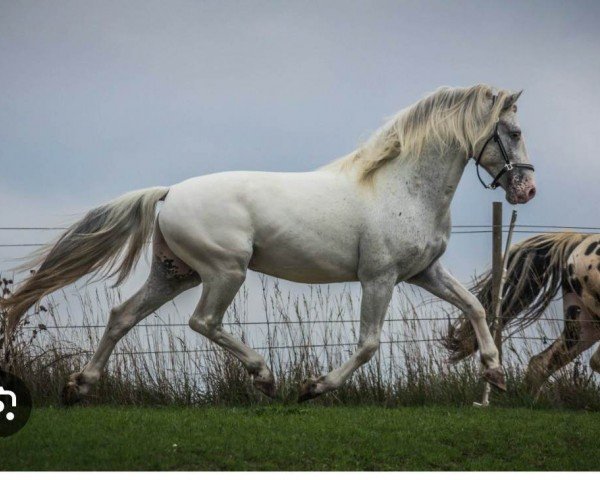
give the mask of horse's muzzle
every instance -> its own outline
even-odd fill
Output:
[[[525,183],[518,186],[519,187],[509,189],[506,195],[507,201],[512,204],[523,204],[527,203],[535,197],[536,193],[536,187],[535,182],[525,182]]]

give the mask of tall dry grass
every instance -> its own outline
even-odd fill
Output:
[[[270,400],[254,390],[247,374],[238,361],[218,347],[186,329],[187,321],[173,304],[146,319],[120,343],[108,364],[104,376],[85,402],[91,404],[146,405],[253,405],[296,401],[298,385],[305,379],[329,371],[347,358],[358,335],[356,322],[347,322],[358,317],[358,300],[349,289],[336,294],[327,286],[310,287],[307,293],[293,294],[282,289],[279,282],[263,280],[261,290],[263,310],[261,320],[249,319],[247,289],[242,289],[227,313],[225,327],[264,353],[277,380],[278,400]],[[359,369],[349,382],[337,391],[314,401],[320,404],[375,404],[389,406],[439,404],[446,405],[469,405],[480,398],[483,388],[476,359],[450,366],[439,341],[447,325],[446,321],[428,321],[429,316],[441,319],[441,306],[406,296],[391,309],[380,351],[371,362]],[[74,298],[56,295],[32,312],[10,343],[3,336],[3,315],[0,311],[0,349],[3,353],[2,367],[12,370],[27,382],[38,404],[57,404],[63,384],[70,373],[81,370],[98,343],[111,306],[120,302],[120,291],[106,288],[88,289],[76,296],[76,309],[65,308]],[[589,369],[580,362],[575,362],[555,376],[535,406],[600,410],[600,386]],[[508,378],[508,393],[493,395],[493,404],[503,406],[534,406],[523,384],[524,369],[531,355],[540,350],[540,344],[512,339],[505,345],[505,366]],[[9,295],[13,284],[4,278],[2,295]],[[538,335],[549,335],[538,323]]]

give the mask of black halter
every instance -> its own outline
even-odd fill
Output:
[[[499,122],[498,120],[494,127],[494,132],[486,141],[478,156],[475,158],[477,175],[482,185],[487,189],[496,189],[499,185],[499,180],[508,172],[515,168],[517,168],[535,171],[534,165],[523,163],[512,163],[510,160],[504,145],[498,132]],[[492,140],[496,142],[498,146],[505,163],[503,167],[494,178],[490,184],[486,184],[481,177],[479,168],[481,159],[488,145]]]

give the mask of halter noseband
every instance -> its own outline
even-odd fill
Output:
[[[482,185],[487,189],[495,190],[499,185],[499,180],[508,172],[514,168],[518,168],[535,171],[534,165],[523,163],[512,163],[510,160],[504,145],[498,131],[499,123],[499,119],[495,124],[493,133],[486,141],[479,154],[475,159],[477,176]],[[486,184],[481,177],[479,168],[481,159],[484,153],[486,148],[491,141],[495,141],[499,148],[501,154],[504,160],[505,164],[490,184]],[[496,99],[495,95],[492,100],[492,106]]]

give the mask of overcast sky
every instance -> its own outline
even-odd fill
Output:
[[[442,85],[465,86],[483,82],[510,89],[525,89],[518,109],[530,156],[537,169],[538,195],[532,203],[519,208],[519,223],[600,226],[599,206],[600,151],[600,1],[487,2],[367,1],[315,2],[89,1],[18,2],[0,1],[0,227],[64,225],[88,209],[132,189],[176,183],[191,176],[234,169],[296,171],[311,170],[351,150],[382,123],[383,119]],[[472,164],[466,171],[453,205],[454,224],[489,224],[492,200],[503,200],[503,193],[482,190]],[[456,235],[450,242],[446,263],[463,280],[489,262],[490,237],[486,235]],[[2,231],[0,243],[36,242],[50,237],[43,232]],[[0,247],[0,270],[12,265],[10,259],[27,253],[27,249]],[[139,272],[132,284],[140,283]]]

